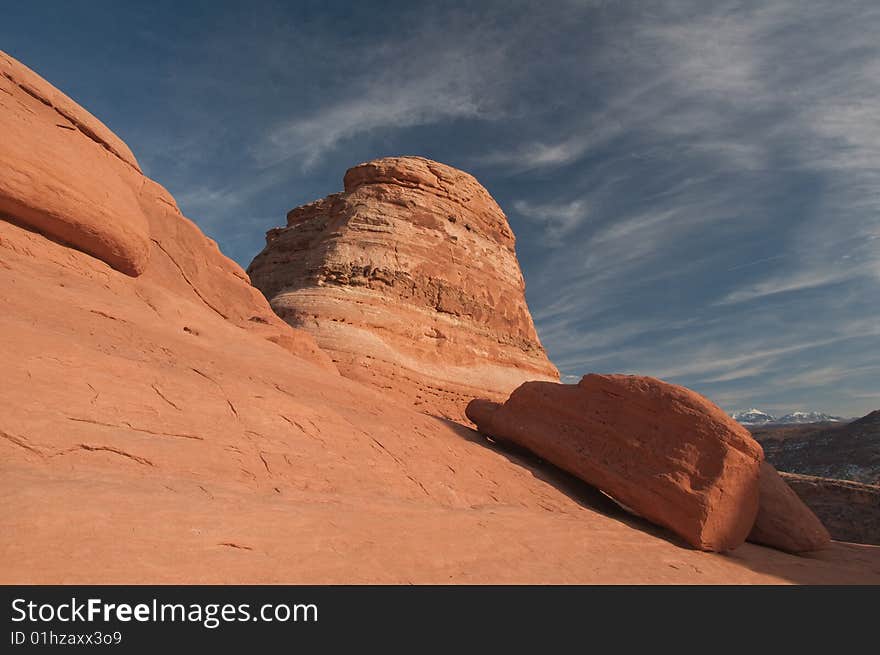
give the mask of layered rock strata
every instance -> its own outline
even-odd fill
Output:
[[[524,295],[524,281],[516,258],[514,236],[500,207],[472,175],[420,157],[393,157],[364,163],[349,170],[344,176],[344,191],[288,212],[287,225],[268,232],[266,246],[247,269],[254,284],[266,295],[276,313],[293,326],[307,330],[333,358],[343,375],[377,386],[427,412],[461,419],[464,406],[473,396],[502,398],[526,379],[557,380],[558,374],[541,347]]]

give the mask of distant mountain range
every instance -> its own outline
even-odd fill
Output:
[[[838,421],[833,423],[795,424],[768,423],[749,426],[750,431],[763,447],[766,459],[781,471],[842,480],[848,480],[873,485],[880,485],[880,409],[851,422]]]
[[[833,422],[845,422],[847,419],[814,411],[796,411],[780,417],[776,417],[759,409],[754,408],[744,411],[731,413],[732,418],[743,425],[749,426],[775,424],[780,425],[792,425]]]

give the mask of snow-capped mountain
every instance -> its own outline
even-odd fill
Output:
[[[813,411],[808,412],[800,411],[796,411],[779,418],[774,422],[782,424],[801,424],[825,422],[840,422],[844,420],[843,418]]]
[[[790,413],[778,418],[770,414],[758,409],[752,408],[752,409],[732,413],[731,417],[742,425],[752,426],[770,424],[805,424],[827,422],[842,422],[846,420],[842,418],[814,411],[805,412],[803,411],[797,411]]]
[[[745,411],[735,412],[731,414],[731,417],[742,425],[761,425],[774,422],[777,420],[771,415],[758,409],[753,408]]]

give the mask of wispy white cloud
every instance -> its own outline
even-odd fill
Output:
[[[211,50],[196,49],[196,69],[173,75],[174,93],[155,106],[180,107],[181,126],[140,136],[138,153],[152,170],[179,173],[172,187],[184,211],[205,225],[225,248],[248,229],[255,235],[235,251],[243,264],[260,245],[262,223],[279,224],[287,208],[337,189],[343,169],[374,153],[425,154],[466,168],[486,184],[510,215],[532,307],[543,341],[564,374],[577,377],[591,368],[669,375],[734,408],[747,404],[767,408],[808,402],[842,413],[868,404],[877,384],[868,371],[856,372],[877,340],[870,325],[880,323],[880,48],[880,5],[870,0],[835,3],[819,0],[664,1],[639,10],[612,3],[527,3],[512,13],[504,3],[479,3],[457,12],[412,6],[399,29],[367,28],[365,14],[340,31],[329,21],[305,25],[291,19],[274,30],[257,23],[237,41],[213,37]],[[252,37],[261,30],[273,35],[269,43]]]
[[[850,271],[817,270],[800,272],[795,274],[768,279],[732,292],[716,303],[722,305],[739,303],[761,299],[778,294],[817,288],[839,283],[851,279],[855,273]]]
[[[464,119],[487,120],[500,118],[505,112],[503,105],[510,69],[506,59],[513,40],[490,21],[475,21],[468,30],[462,31],[454,41],[450,41],[444,27],[428,22],[409,36],[369,45],[363,74],[352,79],[347,88],[336,89],[313,112],[305,113],[292,106],[289,116],[271,127],[255,145],[254,155],[260,164],[266,166],[292,160],[308,169],[346,141],[384,131],[397,130]]]
[[[665,108],[669,108],[668,100],[657,96],[657,92],[668,80],[668,74],[660,74],[640,82],[604,99],[604,104],[600,110],[589,112],[571,124],[555,125],[549,123],[541,139],[524,141],[501,149],[496,149],[473,157],[473,161],[478,165],[491,168],[498,167],[513,173],[519,173],[543,169],[553,169],[575,163],[637,127],[641,128]],[[547,132],[556,137],[547,137]],[[655,106],[659,101],[663,107]]]
[[[346,140],[359,135],[390,128],[399,129],[464,118],[485,119],[495,116],[493,109],[480,94],[477,86],[472,84],[454,68],[443,70],[432,70],[423,75],[400,80],[385,78],[374,83],[357,97],[347,98],[310,116],[295,118],[271,130],[255,152],[258,161],[263,165],[270,165],[289,160],[295,160],[305,168],[311,167],[325,155]]]
[[[717,344],[694,350],[688,360],[676,366],[654,370],[653,374],[666,379],[698,378],[704,382],[716,382],[737,379],[737,372],[747,371],[751,376],[762,370],[766,372],[775,358],[833,344],[854,337],[844,336],[793,343],[778,347],[755,350],[746,350],[741,343],[736,349],[725,349]],[[762,362],[757,367],[754,362]]]
[[[556,203],[536,204],[523,200],[514,202],[513,208],[516,212],[527,219],[540,225],[545,230],[544,235],[545,242],[552,246],[559,246],[566,237],[576,230],[588,219],[590,212],[587,203],[582,200],[576,200],[564,203]]]
[[[557,167],[566,165],[577,161],[589,150],[591,143],[589,139],[577,135],[568,139],[553,143],[533,142],[516,146],[512,149],[498,150],[482,155],[477,156],[475,160],[478,164],[486,166],[499,166],[511,168],[521,171],[525,171],[548,167]]]
[[[579,197],[591,206],[590,220],[530,283],[538,326],[559,367],[571,375],[588,366],[608,366],[673,377],[723,394],[728,401],[786,397],[786,387],[851,380],[844,371],[858,368],[850,357],[880,335],[860,322],[880,319],[872,304],[880,300],[880,250],[875,246],[880,224],[880,45],[873,36],[880,27],[880,5],[858,1],[847,7],[823,2],[776,0],[772,2],[700,3],[668,2],[628,27],[634,35],[624,52],[599,53],[597,66],[613,61],[620,80],[601,99],[604,108],[612,108],[613,121],[598,137],[593,130],[596,116],[609,116],[603,108],[551,129],[562,137],[490,153],[483,161],[512,171],[562,168],[606,153],[602,148],[626,149],[638,158],[628,168],[633,179],[617,190],[624,194],[651,177],[671,173],[709,178],[688,186],[673,184],[651,196],[634,191],[646,204],[633,211],[625,194],[617,204],[583,191]],[[668,296],[694,295],[694,300],[658,309],[638,287],[660,289],[652,281],[659,272],[681,291]],[[699,319],[682,339],[671,330],[640,334],[639,326],[653,322],[659,325],[683,309]],[[589,327],[592,320],[613,321],[619,322],[609,330],[633,337],[617,341]],[[817,373],[790,374],[794,357],[811,359]],[[843,352],[840,364],[821,363],[832,352]],[[540,281],[555,269],[555,283]],[[689,267],[706,255],[716,257]]]
[[[787,254],[786,266],[778,267],[763,280],[745,278],[743,284],[720,299],[722,304],[756,300],[876,274],[880,267],[880,251],[849,253],[854,240],[866,238],[880,227],[880,109],[880,50],[867,25],[880,25],[880,10],[869,2],[845,8],[824,3],[779,1],[731,11],[727,6],[695,24],[653,28],[653,32],[671,45],[671,61],[677,62],[682,84],[700,90],[692,99],[701,104],[727,103],[716,116],[740,127],[738,133],[745,136],[742,165],[761,161],[760,151],[782,153],[791,168],[820,177],[822,192],[811,212],[796,220],[797,228],[778,244]],[[751,118],[752,124],[743,123],[743,117]]]
[[[587,361],[595,363],[619,356],[627,347],[628,342],[643,340],[657,334],[680,333],[696,326],[700,321],[695,318],[685,318],[678,320],[665,318],[628,321],[622,324],[601,325],[595,326],[583,321],[577,316],[561,317],[545,326],[541,332],[542,338],[564,343],[565,347],[558,360],[559,365],[567,364],[564,368],[577,368]]]
[[[875,372],[880,371],[880,364],[874,363],[852,367],[848,364],[837,364],[826,366],[814,367],[789,375],[776,375],[773,379],[774,383],[783,385],[787,388],[823,388],[858,375],[869,374],[876,374]]]

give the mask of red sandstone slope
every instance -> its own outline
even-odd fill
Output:
[[[471,430],[400,407],[379,391],[338,376],[304,336],[277,320],[240,270],[186,219],[162,189],[122,161],[113,171],[135,195],[149,226],[150,254],[139,277],[117,270],[84,240],[65,245],[27,228],[30,219],[4,213],[0,222],[0,363],[0,582],[162,583],[303,582],[656,582],[880,582],[880,549],[839,544],[815,558],[799,558],[748,544],[726,556],[690,551],[657,529],[614,510],[600,495],[534,460],[496,450]],[[96,156],[95,148],[117,157],[83,131],[56,127],[54,118],[31,126],[34,139],[56,128],[71,133],[86,159]],[[2,87],[0,120],[38,100],[16,85]],[[82,226],[85,218],[74,212],[64,220]],[[62,171],[53,172],[66,186],[76,182]],[[71,102],[52,90],[58,106]],[[13,78],[26,70],[13,61]]]
[[[783,479],[821,520],[833,538],[849,542],[880,545],[880,486],[863,484],[855,482],[787,473],[781,473]]]

